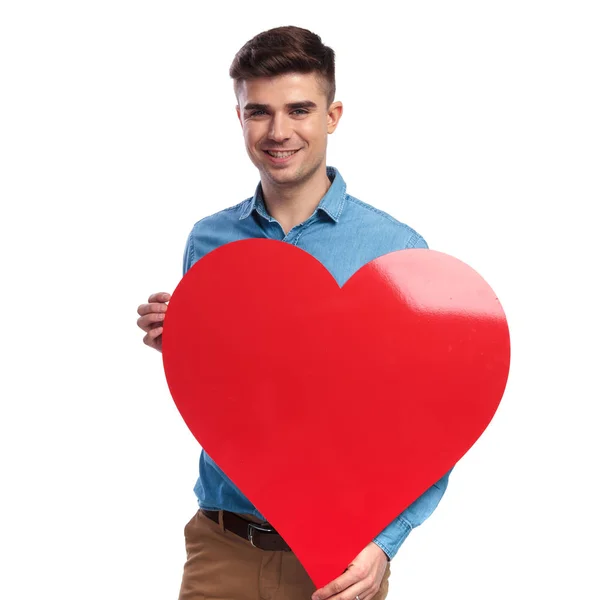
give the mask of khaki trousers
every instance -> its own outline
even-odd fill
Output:
[[[266,551],[253,547],[250,542],[223,528],[221,512],[218,524],[209,519],[199,510],[185,526],[184,533],[187,557],[184,567],[179,600],[309,600],[316,589],[304,568],[292,552]],[[381,587],[374,600],[383,600],[387,597],[390,568],[388,564]]]

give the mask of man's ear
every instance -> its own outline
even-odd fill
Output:
[[[343,113],[343,107],[342,102],[336,101],[331,104],[328,110],[327,119],[327,131],[329,135],[334,132],[336,128]]]
[[[236,105],[236,113],[241,126],[242,126],[243,129],[243,124],[242,122],[240,109],[239,105]]]

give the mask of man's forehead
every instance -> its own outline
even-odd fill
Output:
[[[290,73],[271,77],[262,77],[240,82],[239,90],[240,102],[242,106],[247,103],[271,104],[276,103],[283,104],[310,100],[316,103],[320,102],[323,91],[315,74]]]

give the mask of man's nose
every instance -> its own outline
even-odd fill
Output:
[[[291,136],[291,124],[285,115],[275,114],[271,120],[269,132],[269,137],[274,141],[282,142]]]

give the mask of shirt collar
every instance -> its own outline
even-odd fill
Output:
[[[327,165],[326,170],[327,175],[331,182],[330,186],[318,205],[317,209],[327,214],[333,221],[338,222],[340,218],[345,202],[346,196],[346,184],[338,170],[334,167]],[[267,212],[262,192],[262,186],[260,181],[256,188],[254,196],[242,204],[242,210],[239,219],[241,220],[247,218],[255,210],[265,218],[271,221],[275,220]]]

